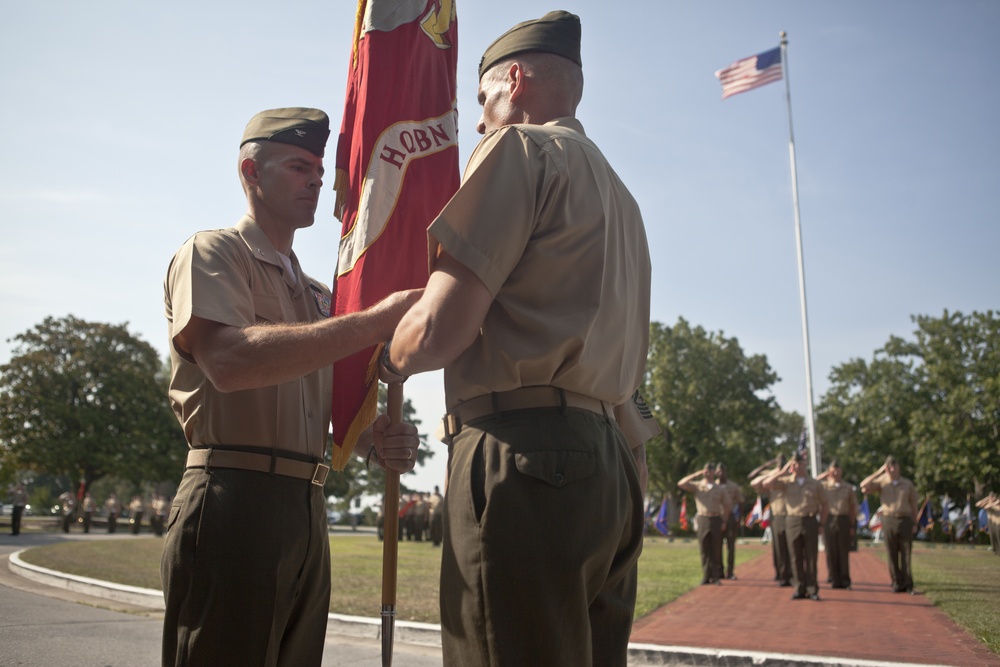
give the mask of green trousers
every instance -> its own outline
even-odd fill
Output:
[[[161,660],[164,667],[238,665],[242,667],[321,666],[330,599],[330,557],[323,488],[304,480],[258,472],[215,468],[208,473],[201,469],[187,469],[171,507],[161,565],[161,576],[166,606]]]
[[[643,500],[634,459],[617,424],[604,417],[582,409],[539,408],[509,412],[472,421],[455,437],[450,449],[440,590],[443,654],[445,667],[625,667],[635,602],[637,562],[642,547]]]

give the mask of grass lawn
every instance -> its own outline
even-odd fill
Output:
[[[914,543],[913,556],[913,574],[915,587],[959,625],[965,628],[994,652],[1000,654],[1000,558],[980,548],[974,550],[969,548],[919,543]],[[880,558],[886,560],[884,549],[879,549]]]
[[[58,571],[152,589],[160,589],[159,567],[162,545],[162,538],[140,537],[134,539],[85,542],[67,542],[30,550],[21,557],[27,562]],[[370,535],[330,538],[333,574],[330,610],[337,613],[374,617],[378,616],[381,606],[381,577],[382,543]],[[696,543],[692,540],[669,542],[661,538],[647,538],[639,568],[639,585],[636,614],[638,618],[673,600],[701,581],[700,560]],[[432,547],[428,542],[404,542],[399,543],[397,609],[400,620],[439,623],[438,596],[441,549]],[[737,548],[737,564],[760,554],[760,547],[741,547]]]

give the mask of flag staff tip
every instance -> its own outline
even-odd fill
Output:
[[[787,33],[783,30],[779,32],[779,35],[783,43],[787,42]]]

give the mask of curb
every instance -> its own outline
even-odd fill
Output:
[[[657,665],[675,667],[869,667],[947,667],[942,665],[904,663],[806,655],[711,649],[678,646],[674,647],[655,645],[629,643],[629,666]]]
[[[817,657],[817,656],[699,648],[692,647],[629,643],[627,664],[638,666],[704,667],[942,667],[935,665]],[[25,562],[19,557],[26,549],[9,554],[8,567],[12,573],[39,583],[96,597],[130,604],[158,611],[165,609],[162,591],[119,584],[55,571]],[[381,619],[328,613],[327,634],[377,640],[381,639]],[[394,625],[395,640],[402,643],[431,647],[441,647],[440,625],[408,621],[397,621]]]
[[[92,596],[126,603],[162,612],[165,608],[162,591],[119,584],[63,573],[34,565],[21,560],[20,555],[27,550],[23,549],[10,554],[8,558],[8,568],[15,574],[36,582]]]

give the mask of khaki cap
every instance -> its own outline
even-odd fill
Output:
[[[246,126],[240,146],[252,141],[272,141],[294,145],[304,148],[319,157],[323,157],[327,141],[330,134],[329,119],[326,113],[317,109],[293,107],[267,110],[254,115]]]
[[[516,25],[498,38],[486,49],[479,65],[479,76],[480,80],[488,69],[499,61],[516,54],[526,52],[542,52],[555,54],[566,58],[582,66],[581,53],[581,27],[579,17],[566,11],[559,10],[550,12],[538,19],[523,22]]]

